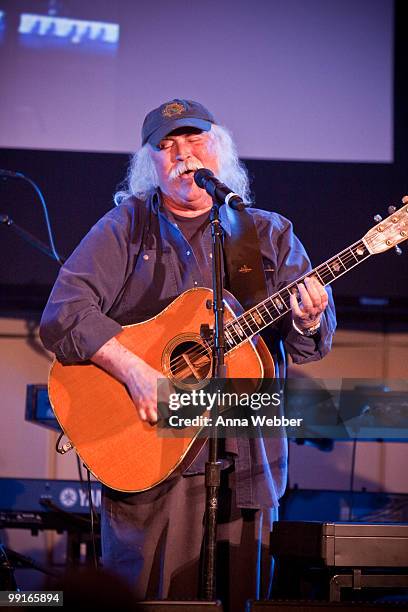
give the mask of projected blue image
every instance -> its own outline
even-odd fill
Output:
[[[24,13],[20,17],[19,32],[21,44],[31,47],[53,46],[73,48],[95,52],[115,52],[119,41],[119,24],[103,22]]]
[[[4,11],[0,11],[0,44],[2,43],[4,39],[5,27],[5,15]]]

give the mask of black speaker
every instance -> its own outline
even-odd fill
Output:
[[[376,612],[381,611],[385,612],[393,610],[407,610],[408,602],[384,602],[380,603],[350,602],[336,602],[316,601],[294,600],[278,600],[274,601],[247,601],[246,612],[331,612],[336,609],[342,612],[356,611],[361,612]]]
[[[212,611],[223,612],[223,608],[220,601],[193,601],[152,601],[138,602],[135,608],[136,612],[188,612],[188,610],[192,609],[196,612],[210,612]]]

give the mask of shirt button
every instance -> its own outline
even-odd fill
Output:
[[[148,260],[149,259],[149,255],[145,254],[144,253],[143,258],[144,260]]]
[[[192,253],[188,250],[186,252],[187,257],[188,256]]]
[[[209,258],[213,259],[212,258],[212,253],[209,253]]]
[[[197,286],[198,284],[198,282],[196,281],[194,281],[194,285]]]

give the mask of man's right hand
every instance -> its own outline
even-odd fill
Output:
[[[125,384],[139,414],[141,420],[153,424],[157,423],[158,418],[157,409],[157,388],[158,380],[164,376],[161,373],[147,364],[145,361],[127,349],[115,338],[111,338],[92,356],[91,361],[101,367],[120,381]]]
[[[142,360],[137,366],[131,367],[124,381],[131,397],[138,411],[140,417],[142,421],[146,421],[152,424],[157,423],[158,418],[157,409],[157,390],[158,380],[164,376]]]

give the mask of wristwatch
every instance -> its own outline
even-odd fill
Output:
[[[319,331],[321,323],[321,319],[319,319],[318,323],[306,329],[300,329],[295,323],[292,319],[292,323],[295,330],[300,334],[304,336],[309,337],[313,336]]]

